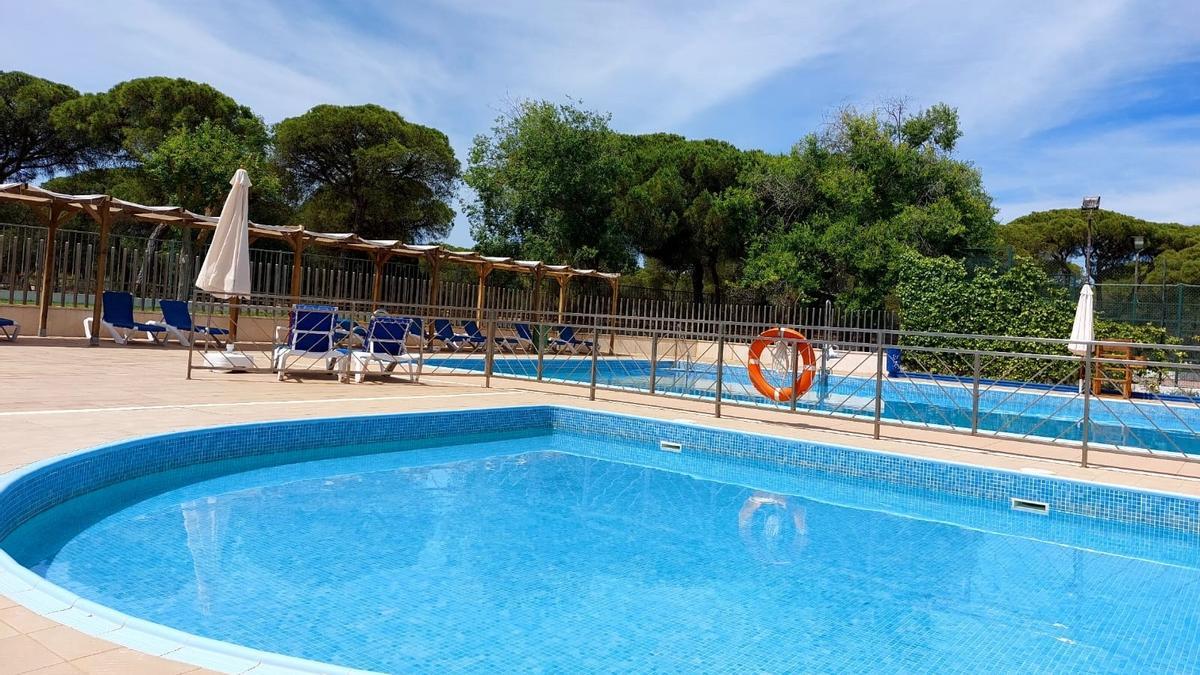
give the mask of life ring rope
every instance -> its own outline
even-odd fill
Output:
[[[747,362],[747,369],[751,382],[760,394],[777,402],[790,401],[794,395],[797,399],[802,396],[811,388],[816,365],[814,349],[803,334],[790,328],[780,327],[764,330],[750,346]],[[781,344],[785,350],[793,341],[796,345],[797,353],[800,362],[797,377],[791,386],[781,388],[770,383],[764,375],[761,356],[764,350]]]

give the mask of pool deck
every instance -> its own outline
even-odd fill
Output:
[[[18,343],[0,343],[0,425],[4,440],[0,455],[0,474],[39,460],[123,438],[230,423],[310,417],[529,404],[556,404],[670,419],[687,419],[702,424],[1012,470],[1034,469],[1069,478],[1200,496],[1200,465],[1164,458],[1118,456],[1093,452],[1093,461],[1109,464],[1111,468],[1083,468],[1078,465],[1079,449],[919,429],[884,426],[882,440],[872,439],[870,423],[727,406],[721,419],[713,417],[713,403],[598,390],[596,401],[588,401],[588,388],[495,378],[491,388],[483,388],[483,376],[427,375],[417,384],[395,381],[370,381],[354,386],[319,377],[281,383],[268,375],[195,372],[191,381],[185,380],[186,354],[181,350],[138,345],[86,348],[79,339],[23,338]],[[138,652],[77,631],[31,611],[0,595],[0,673],[161,673],[210,672],[185,663]]]

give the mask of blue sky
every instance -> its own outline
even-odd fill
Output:
[[[508,101],[525,97],[580,100],[585,107],[611,112],[614,129],[630,132],[668,131],[782,152],[844,105],[868,107],[902,96],[916,107],[943,101],[959,109],[965,135],[956,154],[978,166],[1004,222],[1032,210],[1076,206],[1084,194],[1102,194],[1104,207],[1151,219],[1200,224],[1200,2],[1093,1],[1079,2],[767,2],[484,2],[429,0],[424,2],[264,0],[260,2],[52,1],[14,5],[5,14],[17,26],[0,45],[0,69],[20,69],[95,92],[132,77],[161,74],[207,81],[274,122],[322,103],[379,103],[447,133],[464,163],[471,136],[486,130]],[[450,241],[467,245],[470,233],[460,217]]]

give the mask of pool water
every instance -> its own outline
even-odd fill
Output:
[[[1093,398],[1089,441],[1097,444],[1200,455],[1200,408]],[[1079,442],[1083,436],[1081,396],[1048,393],[1038,386],[1020,390],[983,388],[977,422],[979,431]],[[881,418],[895,422],[972,429],[971,380],[937,382],[900,377],[883,379]],[[837,375],[825,382],[818,378],[807,396],[797,401],[797,409],[874,418],[875,378]],[[716,398],[716,374],[714,365],[661,360],[655,370],[656,392],[710,399]],[[649,391],[651,364],[647,359],[601,358],[596,361],[598,385]],[[722,377],[723,400],[787,408],[789,403],[776,403],[756,392],[744,367],[726,365]],[[543,379],[554,381],[585,384],[591,381],[591,359],[585,357],[544,359]],[[492,371],[505,376],[536,377],[536,357],[496,357]],[[426,360],[427,367],[456,369],[482,372],[485,366],[483,357],[434,357]]]
[[[200,479],[187,471],[159,473],[92,492],[37,515],[0,542],[5,551],[55,584],[117,610],[204,636],[345,666],[384,671],[564,672],[573,671],[904,672],[908,671],[1097,672],[1195,671],[1200,668],[1200,560],[1194,540],[1057,513],[1034,515],[968,499],[950,499],[869,482],[826,484],[818,476],[775,472],[559,432],[474,437],[456,445],[417,443],[330,448],[289,463],[265,465],[261,459],[230,460]]]

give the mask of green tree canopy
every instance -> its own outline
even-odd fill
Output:
[[[177,129],[194,129],[206,120],[231,131],[244,143],[254,148],[265,149],[269,140],[266,126],[251,110],[209,85],[181,78],[147,77],[123,82],[102,93],[88,94],[75,98],[53,109],[52,119],[61,133],[109,153],[109,163],[118,165],[141,164]]]
[[[238,168],[244,168],[249,172],[253,186],[251,190],[251,211],[257,221],[269,223],[284,222],[288,217],[288,208],[283,201],[279,178],[274,166],[262,154],[262,148],[240,137],[227,128],[206,119],[192,129],[180,127],[167,136],[146,157],[143,171],[154,187],[154,192],[171,204],[180,206],[198,213],[215,214],[219,212],[230,189],[229,181]]]
[[[1135,260],[1146,263],[1167,252],[1178,252],[1200,243],[1200,235],[1184,225],[1146,221],[1113,211],[1101,210],[1093,216],[1094,267],[1098,282],[1131,279]],[[999,232],[1003,241],[1019,252],[1040,262],[1050,274],[1065,277],[1081,276],[1087,237],[1087,216],[1080,209],[1057,209],[1027,214],[1000,227]],[[1134,244],[1134,236],[1144,237],[1144,249],[1139,253]]]
[[[670,134],[623,137],[620,142],[626,162],[626,181],[615,200],[614,216],[622,222],[639,252],[656,259],[670,270],[691,272],[693,299],[701,302],[706,271],[719,301],[722,287],[720,270],[723,262],[743,256],[746,238],[755,220],[758,205],[754,193],[740,182],[749,156],[730,144],[714,140],[692,141]]]
[[[275,128],[275,150],[286,188],[294,199],[303,204],[297,218],[311,229],[351,231],[365,237],[419,241],[446,236],[451,228],[454,212],[449,205],[459,176],[459,164],[445,134],[433,128],[411,123],[396,113],[377,105],[342,106],[320,105],[300,116],[283,120]]]
[[[573,104],[558,105],[545,101],[523,101],[498,119],[490,134],[475,137],[464,180],[475,192],[475,199],[466,206],[473,234],[482,251],[499,255],[517,255],[579,266],[623,270],[633,265],[633,249],[625,231],[613,218],[613,200],[622,168],[616,148],[616,135],[609,129],[607,116],[586,111]]]
[[[270,148],[268,128],[251,110],[207,84],[179,78],[149,77],[125,81],[102,93],[81,95],[53,108],[50,116],[59,135],[91,148],[93,154],[87,170],[61,175],[46,183],[48,188],[69,193],[101,193],[140,203],[178,205],[200,213],[219,211],[233,173],[241,165],[252,173],[252,213],[257,220],[278,222],[287,218],[287,210],[279,195],[278,182],[269,166]],[[168,232],[165,226],[154,227],[152,240]]]
[[[52,112],[58,107],[79,97],[79,93],[71,87],[17,71],[0,72],[0,182],[19,182],[30,181],[41,175],[51,175],[58,171],[72,170],[93,157],[90,144],[60,133],[51,121]]]
[[[762,225],[750,248],[743,284],[760,290],[784,302],[808,302],[830,299],[853,308],[881,307],[895,282],[896,262],[908,249],[924,255],[962,257],[971,252],[993,252],[996,245],[994,211],[977,169],[951,156],[960,134],[955,111],[940,104],[909,118],[897,115],[891,125],[882,121],[879,112],[861,113],[846,109],[823,134],[806,137],[787,156],[763,158],[753,182],[764,205]]]

